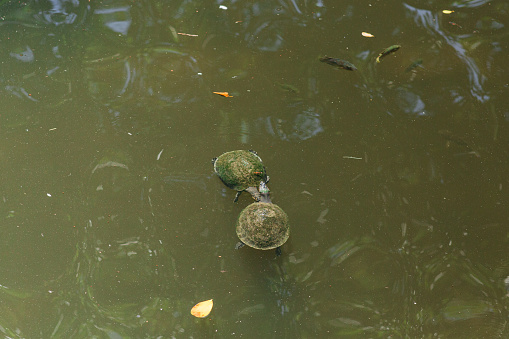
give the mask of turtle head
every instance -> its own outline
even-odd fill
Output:
[[[270,191],[265,181],[261,181],[259,187],[259,192],[262,194],[268,194]]]
[[[260,181],[259,190],[258,188],[261,197],[260,201],[262,202],[271,203],[270,195],[270,191],[265,181],[261,180],[263,181]]]

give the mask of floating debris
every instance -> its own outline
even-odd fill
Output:
[[[341,68],[347,70],[354,71],[358,69],[351,63],[345,60],[324,56],[319,59],[320,61],[336,67]]]
[[[196,304],[191,310],[191,314],[196,317],[201,318],[208,316],[211,311],[213,307],[213,298],[209,300],[203,301]]]
[[[442,13],[445,14],[451,14],[455,11],[451,10],[442,10]]]
[[[361,32],[362,36],[370,38],[374,38],[375,36],[370,33],[366,32],[362,32],[362,34]]]
[[[224,97],[234,97],[228,94],[230,93],[227,92],[212,92],[215,94],[220,95]]]
[[[179,35],[181,35],[193,37],[198,37],[198,35],[196,34],[192,34],[180,32],[176,33]]]
[[[158,154],[156,160],[160,160],[160,158],[164,150],[163,148]]]
[[[399,45],[393,45],[385,49],[377,56],[376,61],[378,63],[380,63],[380,59],[400,49],[402,47]]]

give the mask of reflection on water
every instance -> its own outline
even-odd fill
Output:
[[[65,1],[54,0],[29,3],[1,2],[2,39],[0,86],[2,95],[0,158],[3,216],[0,263],[0,332],[11,338],[222,338],[226,337],[263,338],[503,338],[508,337],[507,184],[507,72],[505,51],[508,4],[472,0],[433,10],[413,4],[370,4],[296,1],[256,2]],[[271,176],[271,198],[289,214],[293,233],[277,258],[272,251],[235,250],[237,216],[252,199],[244,194],[235,204],[212,172],[211,157],[233,149],[255,149],[262,155]],[[193,304],[214,298],[214,308],[207,318],[197,319],[188,314]],[[354,72],[333,68],[318,61],[325,55],[350,61],[358,68]],[[396,43],[402,47],[378,63],[374,62],[381,50]],[[362,37],[363,30],[372,33],[376,38]],[[231,98],[212,94],[225,91]]]
[[[320,115],[315,113],[312,111],[305,111],[297,114],[293,122],[284,121],[281,119],[269,117],[260,121],[265,123],[265,127],[268,134],[275,136],[283,140],[288,140],[292,141],[297,140],[306,140],[324,131],[319,118]]]
[[[468,78],[469,78],[471,94],[479,100],[483,102],[490,98],[485,93],[483,87],[484,77],[481,73],[475,61],[467,55],[467,52],[460,40],[470,37],[468,36],[460,36],[458,41],[453,36],[445,34],[440,27],[440,23],[441,21],[437,15],[428,10],[420,9],[411,6],[407,4],[404,4],[407,9],[414,15],[414,19],[417,25],[425,28],[433,35],[438,34],[449,46],[453,48],[457,56],[464,64],[468,73]]]

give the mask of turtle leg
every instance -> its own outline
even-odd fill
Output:
[[[215,163],[217,159],[217,157],[214,157],[212,160],[212,164],[216,164]]]
[[[257,201],[257,202],[261,200],[261,195],[258,190],[257,188],[253,187],[249,187],[245,190],[248,192],[252,195],[253,199]]]
[[[238,200],[242,192],[243,191],[237,191],[236,195],[233,202],[236,203]]]
[[[247,150],[250,152],[256,155],[257,155],[257,152],[253,150]]]
[[[241,241],[240,241],[236,244],[235,249],[237,250],[245,246],[245,245],[246,244]]]
[[[276,252],[276,256],[278,257],[281,256],[282,252],[281,247],[277,247],[275,251]]]

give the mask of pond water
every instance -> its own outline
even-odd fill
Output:
[[[509,3],[504,1],[305,1],[199,1],[56,0],[0,3],[1,74],[0,153],[1,184],[0,333],[9,338],[509,338],[509,211],[509,102],[508,89]],[[253,200],[246,192],[233,204],[235,194],[214,175],[211,158],[236,149],[256,149],[268,170],[272,200],[290,216],[291,236],[282,247],[282,255],[245,247],[237,250],[235,226],[238,215]],[[213,298],[214,310],[202,320],[189,314],[193,304]],[[357,70],[347,70],[319,61],[325,56],[350,62]],[[383,50],[395,44],[399,49],[376,60]],[[228,92],[228,98],[212,92]]]

